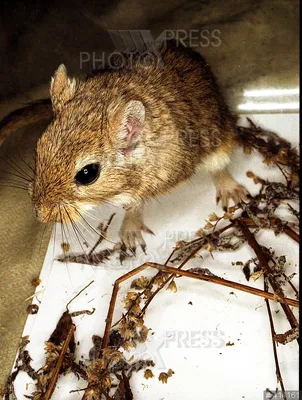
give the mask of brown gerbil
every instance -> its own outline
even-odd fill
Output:
[[[44,222],[52,220],[66,222],[79,218],[82,211],[91,206],[106,202],[122,205],[127,210],[119,235],[126,246],[134,249],[138,243],[144,248],[145,244],[141,231],[151,232],[144,224],[142,216],[142,206],[145,200],[167,192],[193,175],[198,166],[203,167],[212,174],[217,190],[217,198],[221,200],[223,207],[227,206],[229,198],[237,202],[247,194],[246,190],[234,180],[225,169],[230,160],[232,151],[238,144],[236,118],[230,113],[217,85],[209,66],[199,54],[171,43],[157,45],[155,53],[159,59],[147,64],[137,55],[131,58],[131,68],[110,69],[89,77],[84,81],[69,78],[64,65],[60,66],[52,79],[50,91],[54,118],[37,144],[35,178],[30,188],[34,208],[37,218]]]

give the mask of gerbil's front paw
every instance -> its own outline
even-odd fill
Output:
[[[236,205],[243,200],[247,200],[249,193],[247,189],[234,180],[233,180],[231,184],[227,186],[225,186],[217,187],[217,192],[216,196],[217,205],[221,200],[221,205],[224,210],[226,210],[231,199],[235,204]]]
[[[155,235],[143,222],[142,219],[134,215],[126,213],[120,231],[120,236],[122,243],[122,250],[125,251],[128,249],[134,254],[136,253],[137,244],[141,247],[144,252],[146,252],[146,244],[142,234],[144,232]]]

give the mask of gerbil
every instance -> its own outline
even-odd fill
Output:
[[[144,224],[142,214],[143,203],[148,199],[167,192],[193,175],[198,166],[202,166],[211,174],[217,189],[217,197],[225,208],[231,198],[237,203],[247,195],[246,189],[235,181],[225,169],[230,160],[232,151],[238,146],[239,140],[236,125],[236,118],[230,113],[208,64],[199,54],[185,48],[168,43],[157,46],[155,54],[159,57],[159,62],[144,64],[138,55],[131,59],[131,68],[110,69],[81,81],[68,77],[65,66],[61,65],[52,78],[50,90],[54,118],[38,142],[36,150],[35,177],[30,190],[36,216],[42,222],[55,221],[67,222],[80,218],[83,211],[89,207],[105,202],[122,205],[126,210],[120,233],[122,242],[132,250],[139,244],[145,248],[142,231],[151,232]]]

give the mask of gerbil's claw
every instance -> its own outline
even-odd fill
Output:
[[[124,243],[122,243],[120,251],[120,263],[122,264],[125,259],[126,259],[128,255],[127,254],[126,247]]]
[[[234,180],[232,179],[227,182],[227,184],[222,184],[218,185],[217,190],[217,198],[216,196],[217,204],[220,200],[221,201],[221,205],[224,211],[227,211],[227,209],[231,200],[237,205],[240,205],[242,201],[247,200],[249,194],[246,188]]]
[[[135,257],[136,253],[136,247],[134,246],[135,247],[131,247],[130,250],[133,254]]]
[[[146,244],[142,233],[145,232],[154,235],[154,234],[143,222],[141,218],[134,218],[130,213],[130,216],[126,214],[126,215],[121,228],[120,233],[121,242],[124,244],[122,250],[126,253],[126,257],[123,256],[120,258],[123,260],[127,257],[134,256],[136,255],[137,246],[139,246],[146,255]]]
[[[146,253],[146,244],[141,244],[140,246],[144,253],[145,255]]]
[[[155,236],[155,233],[151,230],[145,225],[143,224],[141,227],[141,228],[143,231],[152,235]]]

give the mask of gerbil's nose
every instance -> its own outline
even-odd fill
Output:
[[[55,216],[55,212],[54,214],[51,209],[42,205],[35,205],[34,208],[34,212],[35,216],[40,222],[45,223],[56,220]]]
[[[36,219],[40,221],[40,222],[47,223],[49,220],[48,221],[46,213],[41,210],[40,208],[36,207],[34,207],[34,212]]]

